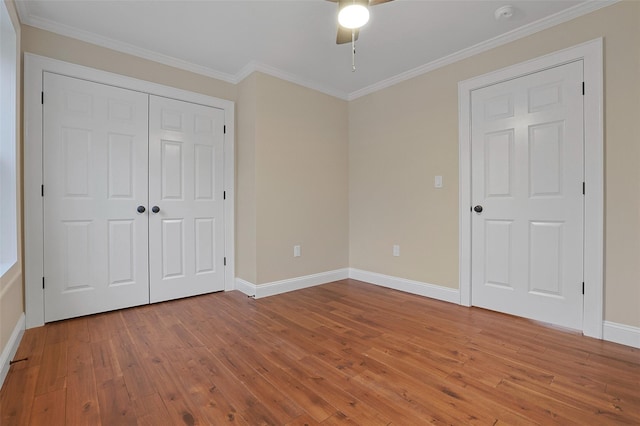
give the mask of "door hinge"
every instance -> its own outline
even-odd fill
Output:
[[[44,197],[44,185],[41,185],[41,196]]]
[[[584,97],[585,93],[585,82],[582,82],[582,94]]]
[[[584,296],[585,292],[585,284],[586,283],[582,282],[582,293]]]
[[[41,103],[43,106],[44,102],[44,93],[42,90],[41,95]]]
[[[45,279],[46,278],[42,277],[42,288],[45,289]]]
[[[223,260],[224,266],[226,266],[226,257],[224,257]]]
[[[226,125],[223,125],[223,133],[226,134]]]
[[[582,187],[582,194],[585,195],[585,183],[583,180]]]

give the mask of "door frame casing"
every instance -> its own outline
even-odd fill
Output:
[[[604,287],[604,200],[603,70],[603,39],[599,38],[588,42],[460,82],[458,86],[459,128],[459,274],[460,304],[464,306],[472,306],[471,273],[471,221],[472,217],[470,208],[473,204],[472,196],[471,163],[471,93],[475,90],[579,60],[583,60],[585,89],[584,100],[584,179],[586,188],[584,198],[584,256],[583,277],[585,289],[583,303],[583,322],[582,331],[584,335],[601,339],[603,335]],[[581,283],[576,283],[576,291],[580,291]]]
[[[234,231],[235,177],[235,103],[230,101],[87,67],[28,53],[24,53],[24,60],[24,243],[25,256],[24,263],[26,327],[30,328],[44,325],[44,299],[43,278],[44,274],[43,213],[43,199],[41,193],[41,185],[46,184],[43,180],[43,112],[41,100],[43,89],[43,73],[48,72],[136,91],[216,108],[224,110],[226,131],[224,137],[224,190],[226,194],[224,209],[224,245],[226,261],[225,272],[225,291],[233,290],[235,277],[235,236]]]

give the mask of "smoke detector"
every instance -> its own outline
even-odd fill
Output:
[[[515,10],[513,6],[509,5],[506,5],[499,8],[494,12],[494,16],[496,20],[500,21],[507,20],[511,19],[515,13]]]

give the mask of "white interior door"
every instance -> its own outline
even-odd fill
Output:
[[[148,195],[148,95],[136,92],[45,72],[44,77],[43,134],[45,322],[148,303],[148,261],[147,257],[148,227],[147,213],[137,213],[138,206],[146,206]]]
[[[224,290],[223,164],[224,110],[150,95],[149,179],[150,233],[149,237],[150,299],[152,303],[165,300]]]
[[[472,305],[577,329],[582,329],[583,235],[583,63],[578,61],[473,91],[471,101],[472,127],[472,200],[478,211],[472,213]]]

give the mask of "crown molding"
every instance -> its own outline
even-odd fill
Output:
[[[170,56],[162,54],[127,43],[98,35],[91,32],[78,29],[49,20],[30,16],[27,11],[23,1],[18,1],[19,9],[20,19],[24,24],[65,36],[120,52],[152,61],[176,68],[235,84],[236,80],[234,75],[222,72]]]
[[[349,93],[313,81],[257,61],[251,61],[235,74],[226,73],[126,43],[44,19],[31,16],[28,12],[25,0],[16,2],[18,12],[21,22],[27,25],[138,57],[234,84],[238,84],[252,73],[257,71],[347,101],[353,100],[453,63],[492,49],[613,4],[622,0],[590,0],[573,7],[457,52]]]
[[[130,44],[71,27],[48,20],[29,15],[24,2],[18,2],[20,19],[24,24],[96,45],[152,61],[234,84],[238,84],[252,73],[258,71],[347,101],[348,93],[329,87],[320,84],[257,61],[251,61],[236,74],[228,74],[183,60],[159,53]]]
[[[521,27],[506,33],[444,57],[368,86],[353,92],[349,93],[347,100],[351,101],[418,76],[500,46],[568,21],[616,3],[622,0],[590,0]]]
[[[260,72],[286,81],[317,91],[344,100],[348,100],[348,93],[323,85],[311,80],[305,79],[293,74],[257,61],[251,61],[237,73],[235,77],[236,83],[239,83],[254,72]]]
[[[26,2],[22,1],[14,1],[18,15],[19,20],[21,23],[29,25],[27,22],[28,17],[29,19],[29,14],[27,9]]]

